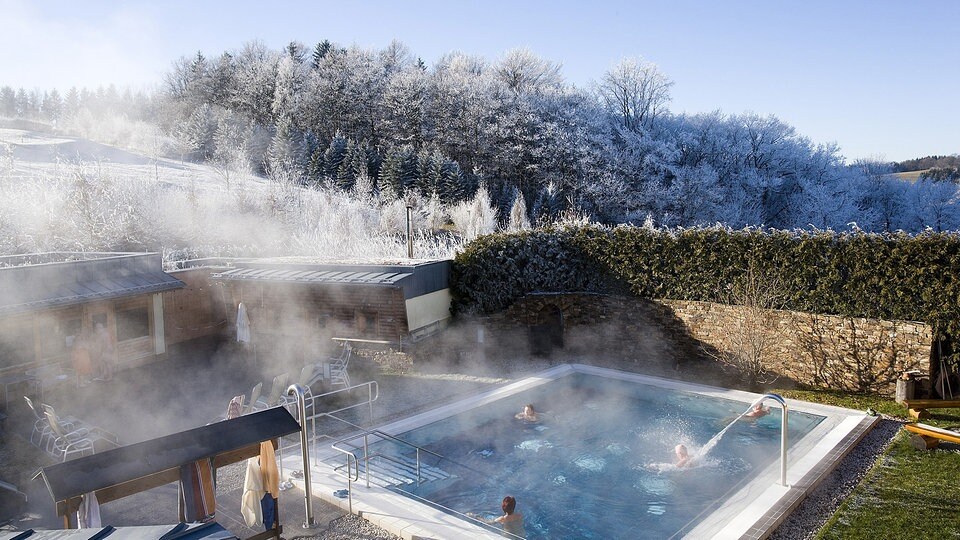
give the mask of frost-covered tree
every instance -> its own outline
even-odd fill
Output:
[[[644,128],[650,128],[658,115],[664,112],[670,100],[670,89],[673,83],[656,65],[641,58],[624,58],[605,73],[600,82],[597,89],[601,101],[608,113],[618,119],[626,129],[634,131]]]
[[[528,49],[521,48],[508,51],[499,61],[495,68],[497,80],[504,85],[511,91],[518,94],[531,93],[542,93],[561,89],[563,83],[563,78],[560,71],[560,65],[546,60],[538,56]]]
[[[456,230],[460,232],[467,241],[471,240],[483,234],[488,234],[494,232],[497,226],[497,210],[492,205],[486,186],[481,184],[472,201],[466,201],[456,204],[451,210],[451,219]]]
[[[526,203],[522,193],[517,191],[509,216],[509,221],[506,229],[511,232],[515,232],[530,229],[530,222],[527,215]]]

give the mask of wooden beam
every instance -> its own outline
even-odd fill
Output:
[[[129,496],[144,491],[179,481],[180,477],[179,472],[179,468],[171,468],[138,479],[107,487],[96,491],[98,503],[103,504]]]

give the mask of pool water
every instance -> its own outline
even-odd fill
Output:
[[[451,475],[449,479],[432,481],[400,491],[462,514],[472,512],[491,518],[497,516],[504,494],[517,497],[517,511],[523,514],[527,539],[563,538],[666,538],[681,536],[745,482],[779,460],[781,412],[771,401],[771,414],[752,421],[739,419],[707,455],[697,457],[693,466],[679,470],[672,466],[674,445],[683,443],[695,457],[699,449],[748,407],[747,403],[585,374],[575,373],[399,435],[402,439],[442,455],[444,459],[421,459]],[[798,440],[823,420],[822,416],[791,411],[789,418],[789,441]],[[542,419],[537,423],[525,423],[513,417],[527,403],[534,404]],[[404,448],[382,449],[388,454],[411,453]]]

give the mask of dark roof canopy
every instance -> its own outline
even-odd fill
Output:
[[[111,526],[95,528],[52,530],[0,531],[0,540],[100,540],[108,537],[112,540],[222,540],[238,538],[218,523],[213,522],[205,523],[182,523],[175,525],[141,526],[115,528]]]
[[[86,493],[122,485],[172,470],[205,458],[214,458],[298,431],[301,427],[284,407],[275,407],[265,410],[154,439],[114,449],[42,468],[38,474],[42,477],[54,501],[58,503],[81,496]]]
[[[333,286],[355,285],[368,287],[373,286],[396,288],[402,289],[405,298],[409,299],[448,288],[449,284],[450,261],[436,261],[406,265],[321,264],[301,263],[292,263],[265,260],[236,262],[237,267],[212,274],[211,279],[218,281],[254,281],[264,283],[276,283]]]
[[[329,271],[282,270],[272,269],[236,268],[213,275],[214,279],[225,280],[250,280],[280,282],[299,282],[345,284],[387,285],[393,286],[406,278],[412,276],[412,273],[357,272]]]
[[[0,257],[0,315],[4,315],[79,304],[91,301],[154,293],[184,287],[184,283],[162,271],[162,261],[159,254],[151,253],[51,253],[28,256]]]

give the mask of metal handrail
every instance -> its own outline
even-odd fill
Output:
[[[351,514],[353,513],[352,508],[352,483],[359,480],[359,463],[357,457],[352,452],[338,448],[334,448],[334,450],[339,451],[347,455],[347,475],[348,487],[347,491],[348,497],[348,509]],[[356,472],[352,473],[350,465],[352,459],[356,466],[355,468]]]
[[[321,437],[316,431],[316,420],[321,417],[328,416],[337,420],[344,421],[332,415],[366,405],[369,407],[369,413],[371,421],[373,417],[373,402],[379,398],[379,384],[375,381],[369,381],[367,382],[336,390],[315,395],[310,395],[309,398],[304,398],[309,401],[309,407],[314,413],[306,417],[310,422],[310,432],[312,433],[309,438],[314,447],[312,452],[316,461],[317,456],[316,445],[317,439]],[[332,411],[321,413],[316,413],[316,400],[363,387],[367,387],[368,396],[367,400]],[[280,450],[282,454],[284,448],[291,448],[297,445],[293,444],[284,447],[282,437],[281,439]],[[283,406],[293,405],[293,402],[280,404]],[[284,470],[280,469],[281,478]],[[332,438],[325,435],[323,437]]]
[[[331,444],[331,447],[340,451],[345,451],[337,445],[344,444],[363,436],[364,463],[365,467],[366,486],[370,488],[369,470],[370,472],[369,462],[371,457],[377,457],[381,457],[393,462],[399,464],[400,462],[381,453],[371,456],[369,452],[369,435],[375,435],[381,438],[393,441],[411,448],[416,451],[416,465],[417,481],[418,485],[422,483],[421,464],[421,452],[425,452],[441,459],[447,459],[438,453],[425,449],[407,441],[403,440],[379,430],[371,430],[360,428],[364,432],[338,440]],[[352,445],[357,450],[358,446]]]

